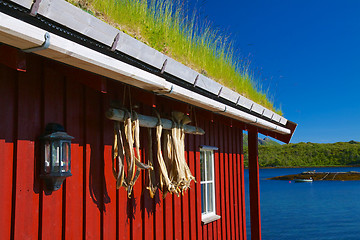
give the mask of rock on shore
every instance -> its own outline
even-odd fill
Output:
[[[326,181],[330,180],[339,181],[345,181],[360,180],[360,172],[351,171],[349,172],[320,172],[311,171],[307,172],[303,172],[298,174],[287,175],[270,178],[267,179],[270,180],[285,180],[304,179],[308,179],[312,178],[315,181],[326,180]]]

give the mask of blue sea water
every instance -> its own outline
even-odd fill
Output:
[[[260,169],[260,187],[261,209],[262,240],[307,240],[311,239],[322,240],[360,240],[360,181],[315,181],[311,183],[297,183],[287,181],[275,180],[265,180],[267,178],[284,175],[301,173],[302,172],[316,169],[317,172],[335,172],[360,171],[360,168],[285,168],[281,169]],[[247,219],[247,231],[248,239],[250,239],[250,227],[248,183],[248,170],[245,170],[246,201]]]

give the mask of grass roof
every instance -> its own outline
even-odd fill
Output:
[[[178,2],[171,0],[66,0],[135,38],[191,68],[214,80],[269,109],[281,114],[281,110],[275,109],[273,103],[267,93],[262,90],[260,85],[249,71],[249,63],[234,56],[234,49],[231,42],[217,30],[212,28],[208,22],[202,22],[197,19],[195,12],[192,16],[186,15],[186,9]]]

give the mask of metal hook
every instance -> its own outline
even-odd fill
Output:
[[[45,40],[45,41],[42,45],[38,47],[34,47],[26,49],[24,49],[21,51],[28,53],[30,53],[46,49],[50,46],[50,35],[47,31],[44,36]]]

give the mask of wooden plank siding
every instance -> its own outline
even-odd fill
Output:
[[[11,70],[0,64],[0,95],[9,100],[10,101],[0,101],[0,126],[7,126],[5,127],[0,127],[0,156],[3,173],[7,174],[0,174],[0,181],[2,188],[3,194],[0,195],[0,202],[1,206],[0,211],[0,226],[2,226],[2,237],[5,239],[10,239],[12,227],[12,210],[14,206],[12,201],[14,193],[13,183],[16,182],[14,178],[16,175],[16,165],[16,161],[14,157],[16,153],[16,147],[15,134],[17,114],[16,110],[17,98],[17,75],[16,71]]]
[[[134,239],[176,239],[180,240],[193,239],[209,240],[214,239],[246,239],[246,231],[242,140],[243,124],[232,121],[228,118],[160,96],[107,79],[94,76],[91,81],[106,81],[107,94],[86,85],[86,81],[78,79],[89,75],[71,67],[31,54],[27,54],[27,72],[20,72],[0,64],[0,162],[3,169],[0,179],[0,187],[3,191],[0,195],[0,230],[4,239]],[[189,114],[195,125],[204,129],[206,134],[202,136],[187,135],[185,139],[186,160],[197,181],[191,183],[191,188],[182,196],[168,194],[166,198],[158,191],[152,200],[145,185],[149,182],[147,172],[143,171],[134,187],[131,199],[127,199],[127,192],[122,188],[116,191],[116,184],[112,172],[112,158],[113,122],[105,118],[105,112],[113,100],[124,103],[127,108],[137,106],[136,111],[145,115],[153,115],[152,106],[156,105],[159,112],[169,114],[174,110],[179,110]],[[47,191],[40,178],[39,160],[40,156],[39,136],[43,134],[46,124],[52,122],[61,123],[69,135],[74,137],[71,146],[71,168],[72,176],[66,179],[60,190],[52,192]],[[214,153],[216,206],[216,213],[221,219],[207,224],[201,223],[200,145],[208,145],[220,148]],[[141,127],[141,154],[143,163],[148,161],[148,130]],[[155,132],[153,131],[153,142],[155,145]]]

